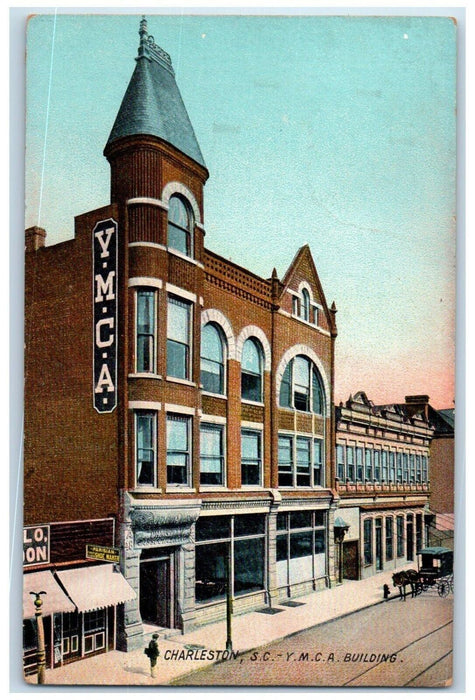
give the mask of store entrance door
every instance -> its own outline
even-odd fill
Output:
[[[343,541],[343,578],[350,580],[357,580],[359,576],[358,575],[358,541],[349,541],[347,542]]]
[[[162,627],[169,628],[173,626],[172,613],[173,585],[171,560],[170,555],[153,557],[140,562],[140,612],[143,622]]]

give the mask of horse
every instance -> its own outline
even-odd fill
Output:
[[[422,584],[419,572],[413,569],[405,571],[406,575],[409,580],[411,587],[412,595],[418,595],[422,590]]]
[[[413,570],[404,570],[393,574],[393,585],[399,588],[400,598],[405,600],[406,596],[406,586],[409,585],[411,589],[411,597],[417,596],[419,585],[419,575],[417,571]]]

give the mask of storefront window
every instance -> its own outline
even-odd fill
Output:
[[[292,511],[278,514],[277,519],[277,565],[278,582],[280,586],[311,580],[325,575],[326,536],[325,531],[326,517],[324,511]]]
[[[264,538],[257,539],[236,539],[234,543],[234,595],[237,596],[264,589]]]
[[[196,579],[195,594],[197,604],[223,599],[226,593],[227,570],[226,565],[226,558],[228,554],[229,543],[203,544],[196,548],[196,562],[195,575]]]
[[[386,560],[388,561],[393,559],[393,520],[392,516],[388,516],[385,521],[386,531]]]
[[[396,527],[397,525],[397,557],[402,557],[404,554],[404,516],[397,516]]]
[[[225,598],[228,575],[227,560],[229,559],[234,573],[232,583],[232,595],[239,596],[264,589],[265,553],[265,514],[247,514],[243,515],[201,518],[196,523],[196,564],[195,571],[196,581],[195,594],[197,604],[203,604]]]

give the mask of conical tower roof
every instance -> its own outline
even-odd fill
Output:
[[[142,19],[140,25],[140,44],[135,69],[130,81],[108,140],[106,148],[118,139],[136,135],[149,135],[157,137],[170,144],[202,166],[206,166],[191,123],[175,80],[175,75],[169,55],[155,43],[153,36],[148,35],[146,19]]]

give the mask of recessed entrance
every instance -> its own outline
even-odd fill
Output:
[[[174,569],[173,562],[174,558],[172,553],[159,550],[142,551],[140,566],[140,612],[143,622],[160,627],[170,628],[174,626]]]

